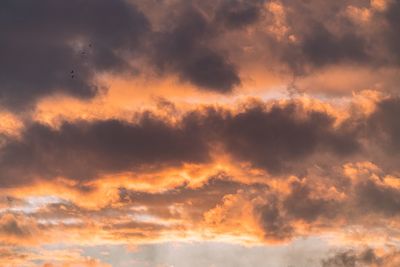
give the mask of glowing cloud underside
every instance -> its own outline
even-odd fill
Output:
[[[206,0],[176,1],[104,0],[38,1],[4,0],[0,4],[0,227],[0,266],[44,267],[63,266],[135,266],[216,267],[230,266],[315,267],[400,266],[400,95],[400,2],[393,0],[298,1],[290,0]]]

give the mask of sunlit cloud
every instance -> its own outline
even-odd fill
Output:
[[[92,1],[74,0],[56,3],[50,0],[35,2],[5,0],[0,5],[0,54],[2,61],[0,68],[0,265],[8,267],[131,266],[215,267],[230,266],[319,267],[376,266],[391,267],[399,265],[400,160],[400,100],[398,92],[400,61],[399,1],[390,0],[303,1],[283,0],[206,0],[142,1],[138,0]]]

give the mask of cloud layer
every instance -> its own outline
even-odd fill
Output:
[[[391,0],[296,1],[288,0],[191,0],[40,1],[4,0],[0,4],[0,234],[0,266],[135,266],[153,248],[174,242],[223,242],[222,247],[233,244],[278,249],[302,242],[311,249],[309,241],[325,243],[330,253],[313,257],[306,266],[341,267],[354,266],[398,266],[400,197],[400,123],[397,117],[400,112],[399,83],[400,58],[399,1]],[[114,245],[140,257],[133,263],[111,255]],[[308,262],[304,255],[288,252],[287,260],[276,264]],[[251,266],[265,266],[258,258]]]

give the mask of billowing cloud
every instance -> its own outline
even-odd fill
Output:
[[[299,159],[310,160],[318,152],[338,156],[351,155],[360,149],[354,131],[343,126],[334,127],[335,118],[325,112],[304,110],[299,102],[281,106],[275,103],[269,108],[261,103],[236,113],[210,108],[186,112],[176,124],[164,121],[156,116],[146,112],[140,115],[137,122],[127,122],[115,120],[63,122],[58,129],[38,123],[31,124],[22,132],[20,137],[6,139],[5,144],[1,149],[0,174],[3,185],[31,181],[37,178],[47,178],[64,177],[82,180],[89,180],[104,174],[133,171],[137,171],[142,167],[159,167],[183,163],[197,163],[206,162],[215,151],[212,144],[220,144],[225,152],[240,161],[250,162],[256,167],[264,168],[272,174],[289,173],[306,170],[295,163]]]
[[[9,184],[32,181],[36,178],[54,178],[59,176],[83,180],[91,179],[103,173],[134,170],[134,168],[144,165],[155,166],[165,164],[178,164],[182,162],[201,162],[207,160],[208,156],[207,144],[203,141],[203,137],[187,124],[182,127],[174,127],[158,119],[144,115],[137,125],[115,120],[92,122],[63,123],[59,129],[54,129],[48,126],[39,124],[33,124],[26,129],[20,139],[10,141],[2,149],[1,164],[2,168],[1,174],[3,186]]]
[[[305,3],[257,1],[218,1],[213,4],[209,2],[162,1],[157,3],[163,10],[174,9],[174,12],[155,11],[142,2],[118,0],[111,3],[105,1],[85,3],[75,0],[67,4],[46,2],[32,4],[20,1],[7,1],[2,4],[2,51],[1,104],[15,110],[30,104],[44,96],[61,93],[87,99],[103,91],[106,85],[99,82],[98,77],[104,74],[117,75],[158,72],[164,75],[175,75],[201,89],[218,92],[231,92],[242,83],[242,66],[254,64],[265,67],[274,73],[281,72],[283,65],[289,66],[288,74],[312,75],[313,71],[327,65],[356,64],[365,68],[396,68],[398,46],[396,21],[397,1],[391,1],[385,5],[385,9],[357,1],[347,1],[339,3],[324,3],[313,1]],[[349,10],[360,10],[369,15],[365,21],[370,27],[357,24],[347,16]]]
[[[274,175],[294,174],[301,175],[307,171],[308,164],[325,164],[329,161],[340,164],[354,158],[380,162],[384,168],[396,170],[394,162],[397,157],[397,130],[396,112],[399,106],[397,98],[388,98],[378,103],[375,112],[357,119],[350,118],[338,123],[339,118],[329,112],[307,107],[298,101],[291,101],[285,104],[271,102],[250,104],[242,109],[232,110],[224,108],[206,107],[185,112],[174,122],[168,122],[158,115],[147,112],[137,115],[136,121],[106,120],[62,122],[58,128],[38,123],[33,123],[22,130],[20,136],[5,138],[1,148],[0,175],[3,185],[32,181],[38,178],[48,179],[62,177],[86,181],[108,174],[139,171],[144,168],[159,168],[188,163],[200,163],[211,162],[214,154],[222,152],[230,156],[233,161],[248,162],[254,167],[263,169]],[[377,153],[382,156],[376,158]]]
[[[199,262],[199,266],[221,266],[227,244],[240,246],[248,253],[250,266],[288,266],[294,262],[300,266],[315,267],[398,266],[400,197],[400,124],[397,117],[400,112],[399,85],[400,75],[399,2],[392,0],[297,1],[287,0],[190,0],[40,1],[4,0],[0,5],[0,204],[0,266],[142,266],[187,266],[187,260],[180,263],[154,255],[165,252],[175,242],[213,243],[208,249],[221,246],[220,259]],[[266,249],[282,256],[267,262],[251,256]],[[313,255],[307,256],[294,247],[302,247]],[[208,258],[197,253],[193,258]]]
[[[358,150],[358,144],[354,132],[350,129],[338,127],[334,127],[334,118],[323,112],[302,110],[301,106],[294,104],[290,104],[282,107],[278,106],[274,106],[268,111],[264,110],[260,107],[251,108],[243,112],[237,114],[227,119],[224,137],[228,151],[240,159],[252,162],[256,166],[264,168],[273,173],[290,172],[299,159],[306,160],[316,152],[323,153],[322,151],[338,155],[345,156],[353,153]],[[304,112],[303,116],[299,115]]]
[[[154,57],[155,64],[160,70],[177,72],[182,79],[190,82],[206,90],[213,90],[219,92],[228,92],[232,90],[234,86],[239,84],[240,80],[236,68],[223,53],[218,51],[209,45],[213,36],[218,34],[215,24],[209,21],[209,19],[197,9],[188,4],[188,7],[184,7],[182,12],[175,18],[176,22],[164,32],[157,33],[155,38]]]

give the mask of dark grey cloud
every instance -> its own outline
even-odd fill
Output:
[[[123,0],[111,1],[102,0],[96,1],[73,0],[68,2],[62,1],[46,1],[34,2],[22,0],[4,0],[0,5],[0,30],[2,34],[0,38],[0,56],[2,60],[0,67],[0,104],[16,109],[23,107],[37,99],[55,92],[63,92],[74,96],[86,98],[94,96],[99,89],[94,80],[95,74],[99,72],[133,72],[125,55],[133,56],[133,52],[137,49],[143,36],[149,31],[149,24],[145,16],[133,5]]]
[[[225,151],[237,160],[248,162],[273,174],[305,173],[308,165],[304,162],[317,163],[320,154],[332,156],[332,160],[344,160],[360,150],[356,132],[352,127],[342,126],[334,126],[334,118],[323,112],[305,110],[298,104],[293,103],[284,106],[274,105],[270,108],[265,108],[262,103],[235,114],[223,109],[210,108],[205,111],[194,111],[186,113],[176,124],[172,125],[149,113],[142,113],[138,123],[131,123],[115,120],[63,122],[58,129],[37,123],[30,124],[23,131],[20,138],[7,138],[0,150],[0,179],[3,185],[11,184],[21,181],[30,181],[36,177],[49,178],[60,176],[81,180],[92,179],[101,174],[135,170],[135,169],[175,165],[185,162],[204,162],[208,160],[214,144],[220,144]]]
[[[261,205],[256,205],[255,212],[261,226],[264,231],[264,238],[267,240],[278,240],[282,241],[291,239],[297,235],[296,222],[301,222],[313,225],[319,220],[327,225],[333,225],[337,217],[346,218],[346,206],[350,203],[344,203],[335,199],[324,198],[314,195],[321,193],[308,183],[302,183],[298,181],[294,181],[289,184],[290,192],[286,195],[282,195],[271,189],[265,198],[265,203]]]
[[[342,63],[374,65],[378,61],[377,57],[371,54],[371,48],[372,44],[369,36],[362,32],[359,27],[344,16],[345,11],[348,6],[366,7],[366,4],[361,1],[343,1],[327,2],[317,0],[307,1],[289,1],[283,1],[287,15],[287,24],[289,29],[287,34],[295,36],[298,41],[293,43],[289,43],[285,42],[281,44],[277,43],[273,44],[274,49],[278,52],[281,61],[289,66],[295,75],[306,75],[312,73],[312,71],[329,65],[344,64]]]
[[[87,122],[63,123],[59,129],[55,129],[39,124],[34,124],[30,126],[23,132],[21,140],[12,140],[1,149],[0,156],[0,179],[3,186],[24,181],[30,181],[36,177],[47,178],[62,176],[82,180],[90,179],[99,174],[122,171],[128,171],[144,165],[155,166],[165,164],[173,165],[185,162],[202,162],[208,159],[208,152],[207,145],[199,134],[188,127],[174,127],[160,120],[144,115],[138,124],[130,124],[125,122],[114,120]]]
[[[285,173],[296,171],[296,162],[301,161],[304,168],[304,162],[316,153],[322,153],[326,152],[343,157],[344,156],[353,154],[359,150],[359,146],[357,138],[357,132],[345,127],[334,128],[334,118],[325,113],[316,111],[306,111],[305,118],[300,118],[296,116],[302,112],[301,107],[294,104],[290,104],[283,107],[276,105],[267,111],[259,107],[252,108],[231,117],[226,120],[226,128],[223,135],[225,145],[228,151],[239,159],[252,162],[255,166],[263,168],[275,174]]]
[[[204,89],[219,92],[229,92],[241,82],[236,68],[230,61],[227,55],[211,46],[211,41],[218,32],[218,25],[214,23],[195,7],[188,3],[175,18],[171,18],[175,20],[169,28],[155,35],[153,61],[160,71],[170,71],[178,73],[181,79],[192,83]]]
[[[335,255],[328,259],[322,261],[322,266],[325,267],[356,267],[356,263],[357,265],[359,260],[358,258],[354,251],[344,251],[346,252],[341,252]]]
[[[393,53],[395,62],[396,64],[400,64],[400,30],[398,26],[400,22],[398,14],[399,14],[400,10],[400,5],[399,1],[389,1],[387,10],[385,13],[385,18],[389,26],[387,30],[384,31],[386,41],[391,52]]]
[[[312,28],[311,32],[305,35],[301,45],[301,49],[307,61],[317,66],[321,66],[334,63],[343,62],[354,62],[361,63],[368,59],[367,48],[367,42],[359,35],[355,31],[344,33],[339,36],[336,36],[318,22]]]
[[[267,197],[263,197],[265,204],[255,206],[255,213],[264,232],[266,240],[289,240],[298,235],[296,226],[298,222],[308,225],[312,229],[336,229],[344,223],[343,227],[350,226],[360,227],[369,231],[381,223],[369,219],[378,217],[383,221],[394,221],[400,216],[400,190],[388,183],[383,182],[383,178],[376,173],[365,174],[365,170],[356,178],[345,177],[349,182],[346,187],[334,186],[334,180],[341,174],[337,171],[332,171],[325,177],[310,175],[306,178],[289,182],[289,191],[286,195],[269,189]],[[339,264],[336,266],[346,266],[357,259],[346,253],[337,258],[331,260],[329,264]],[[335,195],[327,193],[328,188],[347,198],[339,198]]]
[[[389,98],[378,103],[376,111],[367,118],[350,119],[338,125],[335,124],[335,118],[324,112],[306,109],[295,102],[283,105],[273,104],[267,108],[262,102],[234,113],[222,108],[209,108],[201,111],[197,110],[186,112],[176,124],[171,124],[149,113],[143,113],[137,123],[131,123],[115,120],[63,122],[59,129],[37,123],[30,124],[23,131],[20,138],[6,137],[0,150],[0,177],[3,185],[32,180],[36,177],[49,178],[60,176],[81,180],[92,179],[102,174],[138,170],[145,167],[153,168],[180,164],[184,162],[206,162],[213,151],[214,144],[218,144],[237,161],[248,162],[255,167],[262,168],[274,175],[295,174],[302,177],[310,166],[339,165],[354,159],[372,161],[379,155],[379,162],[390,162],[383,166],[396,170],[396,161],[398,154],[400,128],[397,119],[400,103],[397,98]],[[318,216],[319,210],[326,208],[330,203],[315,203],[311,200],[307,200],[308,188],[298,187],[293,201],[287,200],[292,208],[309,214],[303,215],[303,219],[313,219]],[[304,203],[295,199],[297,195],[302,196]],[[92,190],[83,186],[80,190]]]
[[[286,218],[280,202],[277,197],[271,196],[267,201],[267,203],[256,208],[256,212],[259,216],[260,224],[265,233],[264,239],[268,240],[285,240],[293,238],[294,230],[290,221]]]
[[[369,155],[365,155],[371,160],[379,165],[383,169],[388,172],[392,172],[394,171],[398,173],[400,170],[398,165],[398,161],[400,157],[399,150],[400,152],[400,123],[398,119],[398,115],[400,111],[400,98],[397,96],[384,99],[377,104],[376,109],[365,121],[365,127],[363,127],[363,137],[369,141]]]
[[[381,145],[387,152],[392,153],[396,155],[400,152],[400,122],[398,119],[398,115],[400,111],[400,98],[396,97],[392,97],[384,100],[378,103],[376,111],[372,113],[367,122],[368,128],[368,133],[373,136],[375,141]]]
[[[104,87],[96,82],[97,75],[105,72],[117,74],[132,73],[154,69],[164,75],[173,74],[203,90],[228,93],[241,84],[240,63],[255,60],[247,48],[261,47],[259,58],[267,58],[265,65],[272,69],[281,69],[282,64],[288,65],[290,70],[297,75],[306,75],[312,70],[329,65],[348,63],[369,67],[389,67],[398,66],[399,51],[398,12],[400,4],[393,0],[384,13],[372,12],[370,23],[379,26],[363,29],[344,15],[347,7],[351,5],[362,8],[369,8],[368,2],[355,0],[331,2],[321,1],[283,1],[287,31],[285,38],[278,40],[264,30],[274,23],[274,15],[266,10],[267,1],[259,0],[245,1],[241,0],[199,1],[155,1],[147,3],[123,0],[111,1],[92,1],[74,0],[67,2],[46,0],[37,3],[21,0],[6,0],[1,3],[0,24],[0,55],[2,62],[0,69],[0,104],[16,110],[31,104],[41,97],[59,92],[83,98],[93,97]],[[142,69],[137,69],[136,59],[151,64]],[[289,42],[288,35],[295,35],[298,42]],[[251,38],[247,33],[250,28],[254,33]],[[156,24],[150,17],[157,17]],[[159,10],[153,9],[156,4]]]
[[[1,3],[0,29],[3,33],[0,38],[2,63],[0,67],[0,104],[12,108],[17,109],[33,103],[39,98],[56,92],[60,92],[83,98],[94,97],[103,86],[95,83],[96,74],[105,72],[118,73],[135,73],[139,71],[132,66],[131,62],[138,58],[147,58],[153,67],[163,73],[176,73],[182,80],[187,81],[202,89],[220,92],[229,92],[240,83],[238,70],[223,47],[218,47],[212,44],[223,33],[230,30],[255,23],[260,16],[260,1],[245,2],[241,1],[223,1],[217,4],[215,14],[209,17],[193,2],[180,2],[176,4],[177,9],[164,19],[162,30],[153,29],[148,17],[132,3],[124,0],[110,1],[94,1],[72,0],[67,3],[60,1],[43,1],[36,3],[22,0],[12,1],[7,0]],[[164,2],[156,4],[167,8],[173,8]]]
[[[329,2],[319,0],[301,1],[284,0],[283,4],[286,14],[285,18],[287,29],[284,40],[276,40],[272,38],[263,39],[266,43],[266,53],[272,57],[277,56],[278,65],[283,64],[287,66],[291,74],[302,77],[309,76],[327,66],[341,66],[348,64],[359,67],[373,69],[398,68],[399,60],[399,52],[400,41],[398,27],[398,14],[400,9],[398,1],[389,1],[386,11],[378,11],[371,7],[371,2],[359,0],[333,1]],[[358,12],[369,12],[368,19],[362,23],[361,15],[357,15],[359,20],[350,17],[350,8],[358,8]],[[288,36],[296,37],[296,42],[289,41]],[[267,18],[273,15],[269,14]]]
[[[390,249],[384,253],[380,255],[372,248],[367,248],[359,250],[352,249],[339,252],[328,258],[321,261],[322,267],[356,267],[361,266],[372,267],[379,266],[386,267],[397,266],[400,262],[400,254],[398,250]]]
[[[326,218],[334,218],[337,214],[339,207],[340,203],[333,199],[328,199],[312,197],[313,189],[309,185],[305,185],[299,182],[293,182],[291,185],[291,193],[287,196],[283,202],[283,206],[290,216],[295,219],[300,219],[309,222],[315,221],[321,215]]]
[[[233,29],[241,28],[256,23],[261,17],[263,8],[262,4],[266,1],[258,0],[251,1],[235,0],[224,0],[219,4],[215,14],[215,20],[220,23],[221,23],[226,27]]]
[[[356,201],[357,206],[359,207],[361,212],[382,214],[387,217],[396,216],[400,215],[400,190],[390,187],[384,186],[380,186],[376,183],[372,181],[368,180],[367,181],[359,183],[355,191]]]

